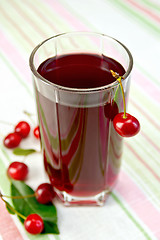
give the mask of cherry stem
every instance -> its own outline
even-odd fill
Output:
[[[35,197],[36,196],[35,192],[34,194],[22,196],[13,196],[1,195],[1,197],[9,198],[14,199],[21,199],[26,198]]]
[[[7,203],[8,202],[4,200],[2,194],[0,194],[0,196],[2,200],[7,206],[7,207],[20,217],[25,220],[26,220],[26,217],[17,211],[11,206]]]
[[[121,89],[123,101],[124,109],[123,119],[124,118],[125,120],[126,116],[126,107],[125,96],[123,86],[121,80],[123,77],[124,76],[120,76],[112,70],[110,70],[113,77],[117,78],[116,79],[119,83]]]
[[[125,98],[123,86],[121,81],[122,77],[120,77],[116,80],[119,82],[121,88],[123,101],[124,108],[124,112],[123,117],[125,120],[126,116],[126,107]]]

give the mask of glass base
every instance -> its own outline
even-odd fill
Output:
[[[61,201],[62,201],[65,206],[97,206],[103,206],[110,192],[109,190],[106,190],[94,196],[88,197],[76,197],[69,194],[63,191],[62,192],[56,189],[55,190],[58,196]]]

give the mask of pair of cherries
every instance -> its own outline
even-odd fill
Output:
[[[20,217],[24,219],[24,226],[27,232],[34,235],[39,234],[44,230],[44,224],[43,220],[40,215],[39,215],[35,213],[31,214],[26,217],[23,215],[14,210],[14,208],[12,208],[12,211],[15,211]],[[56,195],[50,183],[44,183],[40,185],[39,186],[35,192],[35,196],[38,202],[42,204],[47,204],[53,201],[53,199],[55,196]],[[7,202],[3,199],[3,195],[1,195],[1,199],[6,203],[7,206]],[[26,197],[30,197],[29,196],[26,196]],[[34,196],[30,196],[31,197],[33,197]],[[11,207],[9,206],[8,206],[9,208]],[[4,197],[6,197],[5,195]],[[23,197],[25,197],[24,195]]]
[[[4,142],[5,147],[12,149],[13,148],[18,147],[22,139],[26,138],[29,134],[30,133],[30,129],[31,129],[29,124],[25,121],[21,121],[15,126],[14,131],[13,133],[10,133],[5,137]],[[36,138],[39,139],[40,136],[39,131],[39,126],[37,126],[36,128],[35,126],[33,133]]]
[[[27,196],[22,196],[22,198],[27,197],[36,197],[37,201],[41,204],[48,204],[52,202],[56,195],[55,191],[53,189],[52,185],[48,183],[42,183],[44,184],[40,184],[36,190],[33,195]],[[44,223],[42,217],[35,213],[33,214],[31,214],[26,217],[18,213],[17,214],[25,220],[24,222],[24,226],[27,232],[28,232],[31,234],[39,234],[43,231],[44,227]],[[21,162],[12,162],[9,166],[7,172],[8,176],[13,179],[16,180],[24,180],[27,176],[28,172],[28,168],[27,165]],[[2,201],[3,199],[1,195]],[[12,209],[13,211],[15,210],[13,209]]]
[[[51,184],[47,183],[42,183],[44,184],[39,185],[35,192],[35,196],[38,202],[42,204],[46,204],[51,203],[56,195]],[[44,223],[42,217],[37,214],[31,214],[29,215],[28,215],[24,222],[24,226],[28,233],[29,232],[31,234],[39,234],[43,231],[44,227]]]

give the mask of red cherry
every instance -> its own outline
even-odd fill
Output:
[[[48,183],[42,183],[44,184],[40,184],[35,192],[35,195],[38,202],[42,204],[46,204],[51,203],[53,199],[56,195],[56,194],[53,189],[52,185]]]
[[[138,120],[133,116],[127,113],[126,114],[126,118],[124,118],[124,113],[122,112],[118,114],[117,114],[113,120],[113,125],[118,134],[122,136],[123,137],[131,137],[137,134],[140,130],[140,124]]]
[[[43,219],[37,214],[30,214],[26,219],[24,222],[24,226],[28,233],[29,232],[31,234],[35,234],[33,235],[39,234],[43,231],[44,227]]]
[[[22,121],[18,123],[15,128],[15,132],[19,134],[22,138],[26,138],[28,135],[30,131],[30,126],[26,121]]]
[[[35,137],[38,139],[40,138],[40,134],[39,127],[38,125],[37,128],[36,126],[33,132]]]
[[[5,138],[3,142],[5,146],[5,147],[9,148],[13,148],[17,147],[20,143],[22,138],[21,137],[19,134],[15,133],[12,133],[8,134]]]
[[[9,177],[15,180],[20,180],[22,181],[27,177],[28,173],[28,166],[25,164],[21,162],[15,162],[17,161],[13,162],[9,165],[7,172]]]

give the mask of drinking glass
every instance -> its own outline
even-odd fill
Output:
[[[131,70],[132,72],[133,61],[131,53],[121,42],[109,36],[100,33],[84,32],[72,32],[57,35],[45,40],[36,47],[31,54],[30,59],[30,67],[33,74],[35,94],[39,122],[42,150],[44,161],[44,168],[59,198],[66,206],[83,205],[103,205],[108,195],[113,188],[117,180],[121,164],[123,141],[122,137],[118,135],[113,126],[113,118],[116,113],[123,111],[123,100],[119,84],[116,80],[108,85],[92,88],[71,88],[52,83],[40,75],[37,70],[41,63],[50,58],[73,54],[95,54],[102,57],[106,56],[115,60],[121,64],[125,70],[124,79],[122,79],[126,102],[127,104],[129,90]]]

